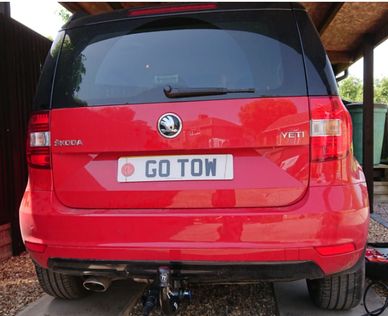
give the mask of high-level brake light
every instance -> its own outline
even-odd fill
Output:
[[[171,13],[182,12],[191,11],[195,11],[212,10],[217,8],[217,4],[213,3],[209,3],[207,4],[192,4],[188,5],[172,6],[168,6],[156,8],[135,9],[128,12],[129,16],[134,16],[153,15]]]

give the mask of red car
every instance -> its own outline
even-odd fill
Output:
[[[46,292],[57,297],[71,299],[80,297],[89,290],[104,291],[113,280],[129,278],[153,283],[145,298],[146,309],[159,299],[163,312],[175,311],[179,298],[189,295],[189,285],[194,282],[232,282],[306,279],[311,297],[318,306],[328,309],[349,309],[359,304],[364,280],[364,258],[369,216],[367,189],[363,173],[352,152],[351,119],[339,96],[331,66],[316,31],[301,5],[282,3],[211,3],[187,4],[121,10],[96,16],[75,17],[65,25],[54,42],[43,69],[29,126],[27,147],[29,170],[29,180],[20,209],[20,221],[25,244],[35,264],[40,283]]]

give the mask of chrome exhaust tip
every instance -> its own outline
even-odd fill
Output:
[[[108,289],[111,284],[111,279],[104,277],[88,277],[83,283],[84,288],[87,290],[95,292],[104,292]]]

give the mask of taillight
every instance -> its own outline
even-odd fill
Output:
[[[46,112],[38,112],[33,114],[30,119],[28,127],[27,146],[27,161],[30,167],[41,168],[50,168],[50,142],[49,119],[49,112],[45,111]]]
[[[172,6],[168,6],[156,8],[135,9],[128,12],[130,13],[127,13],[131,16],[154,15],[158,14],[175,13],[177,12],[194,11],[210,10],[218,8],[216,7],[218,6],[214,3],[210,3],[206,4],[192,4],[186,5]]]
[[[339,97],[311,97],[310,100],[311,122],[311,129],[310,133],[311,139],[311,160],[317,162],[345,158],[348,154],[351,148],[352,140],[352,134],[351,119],[349,113],[343,104]]]

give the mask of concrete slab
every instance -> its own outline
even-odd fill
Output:
[[[317,308],[310,300],[305,280],[299,280],[301,281],[287,282],[280,282],[274,283],[274,290],[278,306],[279,316],[309,316],[313,315],[316,316],[360,316],[366,314],[362,304],[349,311],[327,311]],[[371,294],[368,294],[368,304],[371,303],[371,306],[382,306],[384,301],[381,297],[377,296],[373,291]]]
[[[132,308],[144,291],[145,285],[140,284],[128,281],[115,281],[112,285],[105,293],[94,293],[80,300],[69,301],[56,299],[48,295],[45,295],[35,302],[30,304],[22,311],[17,314],[17,316],[29,316],[33,315],[48,316],[65,316],[69,315],[98,316],[112,316],[125,315]]]

